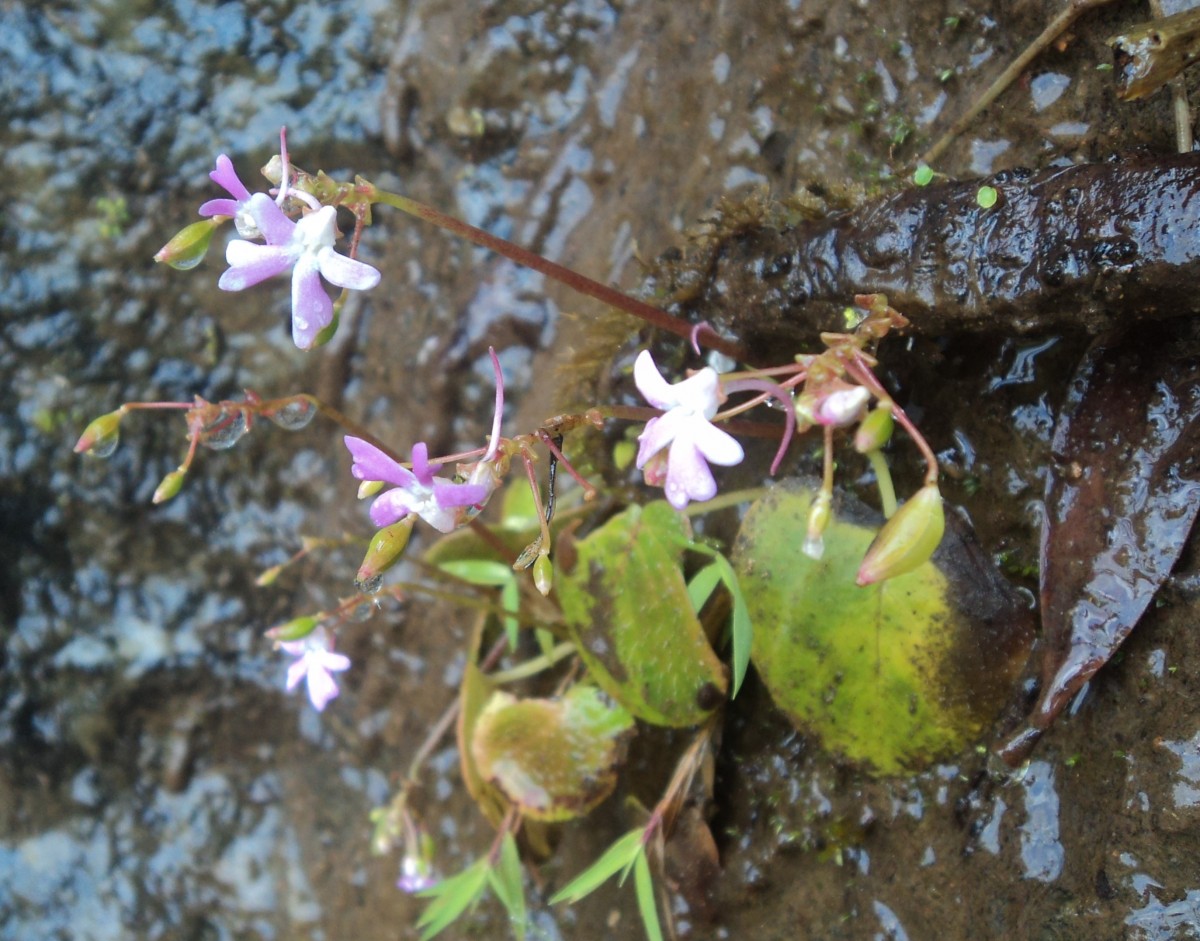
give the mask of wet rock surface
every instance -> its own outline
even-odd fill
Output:
[[[1047,18],[1056,4],[812,4],[486,3],[416,0],[408,4],[56,3],[0,7],[4,212],[0,224],[0,926],[6,938],[365,938],[405,936],[419,906],[394,888],[396,860],[369,857],[367,811],[383,802],[457,687],[470,618],[416,602],[347,630],[340,647],[356,661],[341,698],[323,715],[282,692],[283,662],[260,636],[267,626],[349,594],[357,550],[318,556],[259,590],[254,576],[297,550],[302,535],[367,534],[336,432],[319,421],[297,434],[259,426],[234,450],[205,454],[177,499],[151,508],[154,486],[183,456],[183,425],[139,414],[126,419],[121,448],[105,463],[77,458],[69,447],[87,420],[124,402],[315,391],[401,446],[425,437],[436,452],[478,444],[491,406],[486,345],[501,347],[521,431],[560,407],[553,365],[586,346],[596,305],[397,215],[379,213],[361,254],[385,271],[386,287],[352,302],[334,345],[314,355],[291,347],[282,285],[222,296],[215,287],[219,253],[190,275],[155,268],[149,257],[212,193],[205,173],[224,150],[249,180],[286,122],[300,164],[406,191],[595,276],[634,288],[644,259],[684,241],[683,229],[759,185],[782,197],[802,183],[838,203],[848,187],[883,188]],[[702,911],[674,902],[683,937],[1187,937],[1198,932],[1196,621],[1200,570],[1193,546],[1138,628],[1016,774],[973,751],[910,779],[874,783],[832,763],[786,723],[752,681],[729,714],[716,779],[713,827],[723,868]],[[967,509],[983,543],[1019,586],[1036,588],[1037,526],[1056,413],[1083,348],[1078,339],[1044,336],[888,341],[881,370],[940,453],[949,500]],[[1166,154],[1172,138],[1164,95],[1135,108],[1118,107],[1106,74],[1104,38],[1145,15],[1120,4],[1080,19],[1063,51],[1051,51],[953,148],[940,169],[963,178],[1021,165],[1040,168],[1142,147]],[[491,830],[462,793],[450,745],[434,755],[420,800],[447,873],[487,848]],[[537,912],[534,936],[589,939],[637,936],[632,895],[613,890],[568,911]],[[570,828],[542,875],[559,886],[629,826],[617,795],[584,828]],[[625,789],[650,802],[665,776],[664,747],[634,746]],[[485,903],[462,934],[499,935],[504,919]]]

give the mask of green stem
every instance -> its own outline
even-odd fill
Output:
[[[565,658],[574,654],[576,649],[573,643],[565,642],[556,645],[548,655],[541,655],[512,668],[487,675],[490,681],[497,684],[506,684],[530,677],[552,666]]]
[[[372,184],[361,182],[355,192],[373,203],[382,203],[433,224],[557,281],[584,295],[634,316],[653,326],[689,340],[695,331],[694,325],[653,305],[648,304],[504,239],[496,236],[408,197],[378,189]],[[740,344],[722,337],[710,330],[698,332],[697,339],[699,343],[739,361],[746,360],[746,353]]]
[[[866,453],[876,476],[878,489],[880,494],[882,512],[886,520],[890,519],[897,509],[897,504],[892,477],[886,459],[881,450],[876,449]]]

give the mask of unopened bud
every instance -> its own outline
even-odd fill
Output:
[[[359,485],[357,495],[358,499],[365,499],[375,495],[385,486],[383,481],[362,480]]]
[[[178,233],[153,256],[156,262],[165,263],[178,270],[189,270],[197,266],[205,257],[215,231],[224,220],[224,216],[213,216],[187,226]]]
[[[832,494],[826,490],[821,490],[814,501],[809,513],[806,536],[801,549],[805,555],[814,560],[821,560],[824,550],[823,533],[827,526],[831,517],[831,508]]]
[[[553,586],[553,567],[548,552],[539,554],[533,566],[533,576],[535,587],[544,596],[548,596]]]
[[[936,483],[925,485],[886,522],[873,541],[860,566],[856,580],[858,586],[865,586],[910,572],[929,560],[941,540],[945,525],[943,502]]]
[[[264,633],[267,638],[277,643],[282,643],[300,640],[314,631],[322,619],[323,615],[310,615],[296,618],[290,621],[272,628]]]
[[[171,499],[179,493],[187,473],[187,468],[180,467],[166,475],[155,490],[152,499],[152,503],[159,504]]]
[[[356,583],[361,586],[366,585],[377,585],[382,574],[396,562],[407,546],[416,518],[416,514],[410,514],[398,522],[377,531],[371,539],[368,550],[356,574]]]
[[[853,386],[848,388],[837,389],[821,397],[813,413],[816,422],[824,426],[843,427],[859,420],[870,398],[870,392],[863,386]]]
[[[282,564],[269,567],[258,575],[255,581],[256,586],[261,587],[266,587],[274,583],[282,572],[284,567]]]
[[[96,418],[87,427],[74,446],[75,453],[86,453],[99,457],[109,457],[116,448],[119,441],[119,424],[126,411],[122,408]]]
[[[854,446],[857,451],[864,454],[881,449],[889,441],[894,429],[894,421],[890,405],[882,404],[870,412],[859,425],[854,438]]]

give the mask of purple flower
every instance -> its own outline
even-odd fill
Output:
[[[411,514],[415,514],[439,531],[445,533],[452,532],[469,518],[469,509],[487,500],[491,492],[487,485],[480,483],[455,483],[445,478],[433,476],[442,468],[440,464],[429,465],[427,445],[419,441],[412,448],[412,471],[406,469],[375,446],[358,437],[346,436],[345,442],[353,457],[352,473],[358,480],[381,481],[394,485],[394,489],[388,490],[375,499],[370,510],[371,521],[378,529],[388,526]]]
[[[372,266],[337,253],[333,248],[336,238],[336,209],[327,205],[292,222],[267,194],[257,193],[249,197],[245,209],[266,241],[266,245],[239,239],[230,241],[226,255],[230,268],[221,275],[218,285],[222,290],[239,291],[292,268],[292,321],[294,342],[301,349],[310,349],[320,332],[333,321],[333,304],[321,283],[321,277],[340,287],[361,290],[373,289],[380,281],[380,272]]]
[[[409,894],[416,894],[427,890],[437,885],[439,881],[435,875],[430,861],[419,856],[406,854],[403,858],[401,864],[401,874],[396,884],[398,888]]]
[[[230,193],[233,199],[221,198],[207,201],[200,206],[199,214],[206,217],[218,215],[232,217],[239,234],[248,239],[262,236],[257,224],[248,210],[251,195],[236,173],[231,161],[225,154],[220,154],[216,159],[216,168],[208,174],[212,180]]]
[[[286,687],[289,691],[295,688],[302,680],[306,680],[308,695],[314,707],[319,711],[323,711],[327,704],[340,693],[332,673],[346,671],[352,663],[345,655],[332,652],[332,640],[324,628],[318,627],[300,640],[283,642],[279,646],[287,653],[298,658],[288,667]]]
[[[664,485],[666,499],[679,510],[685,508],[690,500],[703,501],[714,497],[718,488],[707,463],[729,466],[735,465],[743,459],[745,453],[739,443],[727,433],[713,425],[710,420],[718,411],[721,400],[719,376],[713,369],[705,367],[687,379],[673,385],[666,382],[648,351],[642,351],[634,364],[634,378],[638,389],[651,405],[664,410],[664,414],[649,421],[639,438],[637,468],[660,468],[661,458],[652,463],[655,456],[669,447]]]

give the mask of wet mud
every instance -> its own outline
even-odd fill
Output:
[[[126,419],[121,448],[105,463],[80,459],[69,448],[87,420],[126,401],[315,391],[400,446],[424,437],[436,453],[479,444],[491,410],[487,345],[499,348],[513,396],[508,422],[523,430],[560,409],[558,364],[586,358],[605,312],[536,276],[398,216],[379,214],[361,253],[385,272],[385,287],[351,302],[335,343],[316,355],[291,347],[286,291],[273,284],[236,296],[216,291],[217,255],[189,275],[154,267],[149,257],[212,193],[206,173],[223,150],[247,177],[274,152],[281,123],[301,164],[403,190],[599,278],[655,296],[649,260],[687,242],[724,197],[742,203],[760,187],[781,199],[803,186],[835,208],[892,191],[910,161],[1056,10],[1056,3],[827,4],[457,3],[98,2],[0,6],[4,213],[0,217],[0,849],[0,938],[407,938],[420,905],[394,887],[399,859],[370,855],[368,811],[387,800],[430,726],[455,696],[472,620],[451,608],[415,602],[383,609],[345,634],[340,648],[356,661],[341,697],[321,716],[282,689],[284,662],[260,636],[265,627],[349,595],[359,550],[327,551],[257,589],[256,574],[296,552],[303,536],[368,535],[335,428],[318,422],[296,434],[258,425],[234,450],[205,454],[177,499],[155,508],[148,499],[185,448],[182,425],[139,415]],[[1200,935],[1200,723],[1195,708],[1200,561],[1193,544],[1134,632],[1015,773],[977,749],[908,779],[873,781],[833,761],[787,723],[752,679],[727,718],[710,811],[722,872],[671,902],[681,938],[1173,938]],[[1085,342],[1050,332],[888,340],[880,370],[940,454],[947,499],[969,514],[983,546],[1032,600],[1037,587],[1038,529],[1055,421]],[[1104,38],[1146,16],[1123,2],[1088,15],[957,143],[938,169],[964,179],[1022,166],[1040,170],[1132,151],[1166,156],[1174,139],[1163,94],[1131,109],[1115,101]],[[630,826],[623,797],[652,802],[682,737],[658,732],[633,743],[627,780],[585,827],[568,828],[538,877],[558,887]],[[463,792],[450,743],[434,754],[417,806],[438,842],[440,871],[453,872],[489,846],[491,829]],[[639,936],[632,894],[613,889],[566,910],[535,906],[529,936],[588,940]],[[498,908],[487,902],[452,936],[498,937],[507,929]],[[1030,708],[1031,686],[1016,691],[1008,726]],[[804,451],[793,470],[817,467]]]

